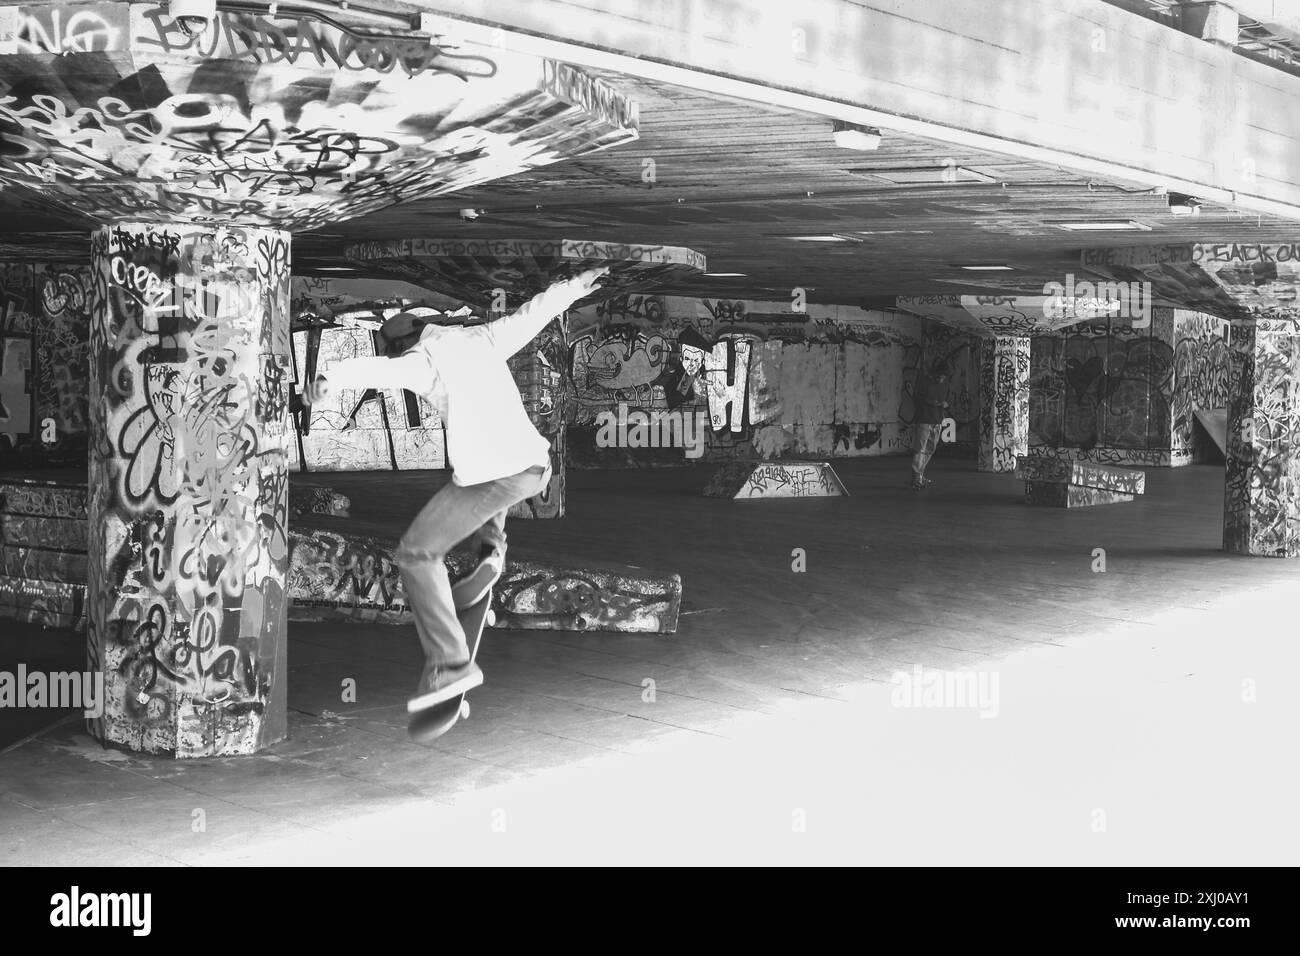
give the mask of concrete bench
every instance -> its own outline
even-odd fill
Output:
[[[1031,455],[1018,456],[1015,477],[1025,482],[1026,503],[1035,505],[1072,508],[1131,501],[1145,492],[1145,473],[1141,471]]]

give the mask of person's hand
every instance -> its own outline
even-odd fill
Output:
[[[607,266],[588,268],[577,274],[570,280],[577,288],[581,289],[584,297],[595,290],[600,279],[609,274],[610,270]]]
[[[331,392],[331,387],[325,378],[319,376],[305,386],[302,395],[302,401],[309,406],[328,398]]]

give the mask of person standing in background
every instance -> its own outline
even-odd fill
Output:
[[[914,391],[915,415],[911,488],[921,490],[932,482],[925,476],[925,470],[937,447],[949,406],[949,372],[946,362],[940,358],[935,358],[928,369],[921,369],[918,373]]]

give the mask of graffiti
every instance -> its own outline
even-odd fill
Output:
[[[1145,492],[1145,472],[1103,466],[1095,464],[1054,458],[1033,453],[1021,456],[1015,469],[1016,478],[1027,481],[1062,483],[1140,495]]]
[[[257,250],[276,247],[257,230],[191,227],[164,229],[125,225],[98,230],[91,288],[91,397],[98,418],[89,468],[94,488],[89,516],[94,557],[87,582],[91,640],[108,676],[109,708],[95,730],[102,737],[134,748],[190,755],[250,751],[281,732],[267,712],[275,654],[266,655],[282,629],[288,512],[285,384],[277,357],[263,352],[268,310],[287,318],[287,256],[258,257]]]
[[[16,46],[17,52],[28,54],[58,54],[105,52],[120,49],[120,40],[126,32],[126,12],[121,4],[97,4],[80,7],[22,7],[22,21],[18,32]]]
[[[0,84],[0,129],[6,148],[0,160],[0,182],[27,186],[37,206],[94,221],[154,219],[216,223],[237,218],[254,226],[307,229],[409,200],[439,194],[636,139],[635,112],[617,92],[569,67],[501,52],[500,59],[453,53],[431,44],[428,38],[353,34],[312,20],[265,18],[223,11],[216,26],[200,36],[186,36],[160,8],[98,3],[69,15],[67,6],[31,14],[18,43],[42,52],[81,53],[138,45],[171,59],[161,72],[152,62],[138,73],[105,75],[97,90],[63,83],[53,65],[38,66],[34,75]],[[211,69],[226,63],[227,80],[213,90]],[[563,125],[550,121],[558,107],[568,107]],[[102,95],[104,90],[137,90],[128,96]],[[565,95],[580,96],[585,105],[577,108]],[[424,111],[417,104],[441,103],[438,110]],[[106,70],[122,69],[118,61],[104,61]]]
[[[1141,452],[1158,450],[1167,464],[1170,407],[1173,377],[1173,351],[1168,336],[1168,319],[1156,319],[1151,328],[1134,331],[1122,325],[1112,329],[1107,322],[1088,323],[1058,335],[1033,338],[1030,377],[1030,446],[1074,447],[1086,452],[1100,446]]]
[[[705,496],[740,499],[826,497],[848,495],[830,464],[823,462],[775,462],[758,464],[739,462],[723,466],[710,480],[703,492]]]
[[[1170,405],[1171,450],[1173,454],[1190,460],[1195,442],[1194,413],[1198,410],[1226,409],[1229,397],[1229,352],[1227,342],[1228,323],[1212,316],[1179,310],[1174,316],[1173,384]]]
[[[1194,247],[1192,262],[1272,263],[1300,262],[1300,244],[1248,244],[1221,244],[1199,245]]]
[[[343,70],[388,73],[398,70],[410,78],[432,70],[462,79],[494,77],[497,66],[486,57],[448,54],[424,37],[364,36],[348,33],[322,23],[299,18],[274,21],[265,17],[221,12],[211,28],[199,37],[186,34],[163,9],[145,10],[146,25],[136,41],[146,47],[155,47],[166,53],[186,53],[205,58],[263,64],[297,64],[300,59]]]
[[[661,322],[665,317],[664,301],[662,296],[636,295],[628,295],[624,294],[599,302],[595,306],[597,316],[609,322],[625,322],[632,319],[644,319],[651,323]]]

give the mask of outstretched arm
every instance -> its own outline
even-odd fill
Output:
[[[597,281],[610,271],[605,266],[586,270],[569,279],[554,283],[541,293],[535,296],[514,313],[481,327],[495,348],[505,358],[512,356],[536,337],[548,323],[568,309],[572,304],[595,290]]]
[[[305,386],[302,400],[309,405],[318,402],[344,388],[403,388],[418,393],[425,391],[434,377],[428,359],[419,350],[408,352],[396,358],[378,357],[360,357],[336,362]]]

